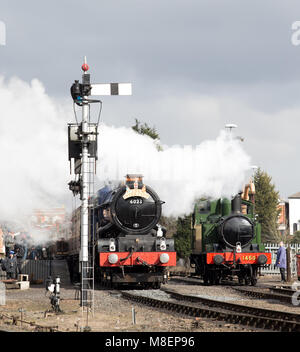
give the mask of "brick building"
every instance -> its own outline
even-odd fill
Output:
[[[69,224],[65,207],[56,207],[58,208],[44,209],[38,209],[34,210],[31,219],[31,225],[33,228],[48,232],[50,234],[51,240],[56,240],[60,238],[65,236],[64,232],[68,230]]]
[[[288,202],[283,200],[279,200],[278,208],[279,212],[279,214],[277,222],[278,226],[278,230],[280,231],[281,235],[285,235],[289,229],[289,204]]]

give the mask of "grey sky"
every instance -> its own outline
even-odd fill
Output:
[[[161,136],[162,142],[168,144],[197,144],[206,139],[215,138],[226,122],[235,122],[239,127],[237,133],[245,138],[244,146],[252,158],[252,163],[260,166],[271,175],[283,198],[300,190],[299,177],[300,172],[299,155],[300,95],[300,47],[291,45],[292,23],[300,19],[300,1],[267,0],[263,1],[218,0],[164,0],[56,1],[49,2],[34,0],[20,1],[12,0],[0,4],[0,20],[5,21],[7,31],[6,46],[0,46],[1,63],[0,74],[7,78],[15,75],[27,81],[36,78],[41,80],[50,96],[69,99],[69,89],[74,79],[80,79],[82,56],[87,55],[93,80],[97,82],[133,82],[133,97],[108,97],[104,99],[103,118],[108,124],[131,126],[135,117],[156,126]]]

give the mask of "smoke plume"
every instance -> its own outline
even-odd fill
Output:
[[[0,220],[13,220],[22,223],[33,210],[60,206],[71,196],[66,183],[70,181],[67,145],[67,122],[74,122],[71,101],[62,102],[48,96],[42,84],[36,79],[29,84],[17,78],[6,81],[0,77],[0,149],[1,171],[0,175],[1,187]],[[123,181],[126,173],[140,173],[144,175],[144,182],[156,190],[161,199],[166,202],[163,209],[165,215],[181,215],[190,211],[196,198],[207,196],[212,197],[231,196],[240,190],[245,180],[245,176],[250,167],[250,159],[243,149],[240,141],[224,131],[216,134],[216,139],[202,142],[196,146],[162,146],[164,151],[158,151],[151,137],[139,135],[130,128],[101,125],[99,129],[98,148],[99,157],[97,169],[97,186],[111,181],[116,182]]]
[[[222,197],[231,197],[241,190],[246,179],[246,175],[250,168],[250,158],[243,149],[240,140],[235,138],[230,132],[222,130],[215,140],[204,141],[196,146],[171,146],[163,145],[163,151],[158,151],[156,145],[150,137],[138,134],[130,129],[122,127],[118,128],[105,126],[100,129],[100,152],[98,166],[98,176],[101,181],[124,180],[124,176],[128,173],[140,173],[144,175],[144,182],[156,190],[161,199],[165,201],[163,214],[177,216],[189,213],[192,209],[194,200],[201,197],[217,198]]]
[[[0,77],[0,150],[1,170],[0,174],[1,190],[0,215],[1,221],[12,221],[20,226],[25,225],[29,214],[36,208],[41,209],[61,205],[66,193],[68,176],[66,122],[72,118],[72,114],[67,115],[63,104],[59,104],[47,95],[42,84],[36,78],[29,84],[17,78],[13,78],[7,81]]]

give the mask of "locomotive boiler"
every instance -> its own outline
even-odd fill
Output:
[[[231,200],[225,198],[216,200],[203,200],[198,202],[195,206],[193,216],[192,235],[193,241],[192,246],[193,250],[190,259],[192,264],[195,268],[196,274],[201,275],[205,284],[217,284],[223,279],[232,279],[236,275],[240,284],[253,285],[257,284],[258,269],[264,265],[271,264],[271,253],[266,253],[263,245],[261,241],[261,227],[256,219],[254,211],[254,196],[250,199],[243,199],[240,193]],[[250,185],[253,193],[254,185]]]

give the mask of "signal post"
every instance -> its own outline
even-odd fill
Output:
[[[71,93],[74,104],[74,112],[76,105],[81,107],[82,111],[82,119],[79,124],[75,112],[76,122],[68,125],[69,153],[69,159],[71,166],[71,173],[75,173],[75,179],[69,183],[69,188],[75,196],[80,193],[81,205],[81,212],[80,217],[81,221],[80,230],[80,252],[79,257],[81,273],[81,291],[80,302],[81,306],[89,306],[88,291],[90,288],[90,283],[94,288],[94,276],[92,275],[94,271],[94,259],[92,254],[89,250],[89,230],[92,226],[89,223],[89,198],[91,195],[91,182],[90,177],[91,171],[90,166],[92,158],[96,164],[97,156],[97,140],[99,120],[95,123],[92,123],[90,117],[90,104],[95,103],[99,103],[101,112],[102,103],[100,100],[90,99],[89,96],[94,95],[132,95],[132,90],[131,83],[90,84],[90,76],[87,72],[89,69],[85,58],[84,63],[81,68],[83,69],[82,82],[76,80],[71,87]]]

